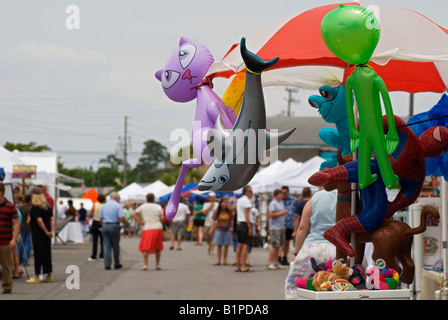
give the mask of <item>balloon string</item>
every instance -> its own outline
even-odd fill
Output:
[[[441,116],[429,119],[423,120],[417,122],[406,124],[407,125],[398,126],[395,128],[400,128],[412,125],[421,123],[425,122],[439,119],[443,118],[448,117],[448,115],[444,115],[442,116]]]

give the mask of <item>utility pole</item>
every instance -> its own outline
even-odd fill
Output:
[[[123,172],[123,183],[125,187],[127,184],[127,138],[127,122],[128,118],[129,117],[125,116],[124,129],[124,142],[123,159],[123,163],[124,167]]]
[[[288,96],[287,103],[288,101],[287,108],[287,117],[290,117],[291,115],[291,105],[294,101],[294,103],[298,103],[299,101],[292,98],[292,93],[296,93],[300,90],[297,88],[288,88],[288,86],[285,90],[288,92]]]

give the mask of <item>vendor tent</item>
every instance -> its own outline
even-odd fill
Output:
[[[120,202],[126,202],[130,201],[139,202],[145,202],[146,200],[145,194],[143,191],[142,187],[138,184],[134,182],[119,191],[118,192],[120,196]]]
[[[142,189],[144,195],[149,194],[147,193],[152,193],[157,197],[161,195],[163,195],[168,191],[169,193],[169,186],[166,185],[166,184],[159,180],[156,181],[148,185]]]
[[[172,191],[159,197],[159,202],[162,203],[167,203],[169,200],[172,194]],[[187,185],[182,188],[182,193],[183,193],[189,190],[197,187],[197,184],[192,182],[193,183],[191,183]]]

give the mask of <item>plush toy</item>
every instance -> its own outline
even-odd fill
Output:
[[[323,263],[317,264],[317,262],[314,257],[310,257],[311,264],[313,269],[316,273],[320,271],[327,271],[331,272],[333,260],[327,260],[327,261]]]
[[[315,287],[313,285],[313,278],[311,277],[309,278],[296,278],[294,282],[297,287],[300,288],[309,290],[314,291],[316,291]]]
[[[337,279],[339,280],[329,281],[325,282],[321,284],[321,287],[323,291],[353,291],[357,289],[347,280],[341,279]]]
[[[338,260],[333,261],[333,262],[331,271],[320,271],[316,273],[313,277],[313,285],[317,291],[325,291],[321,286],[324,282],[331,281],[340,280],[342,279],[347,281],[351,274],[351,268],[345,263]]]
[[[366,285],[366,276],[365,269],[362,265],[358,264],[356,264],[351,267],[352,271],[352,273],[348,280],[355,288],[359,290],[363,290],[367,288]]]

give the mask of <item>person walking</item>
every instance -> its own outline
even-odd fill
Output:
[[[14,204],[9,201],[5,198],[5,187],[3,183],[0,183],[0,227],[2,231],[0,234],[0,263],[2,267],[2,275],[1,273],[3,294],[8,294],[12,292],[13,282],[12,268],[11,251],[13,250],[17,250],[17,240],[19,236],[20,229],[18,212]]]
[[[173,250],[176,240],[177,242],[177,246],[176,250],[181,250],[181,244],[182,238],[186,230],[187,222],[191,213],[190,208],[184,203],[186,199],[182,197],[180,200],[177,212],[175,216],[171,222],[172,226],[171,229],[172,233],[171,238],[171,243],[170,250]]]
[[[203,237],[203,231],[205,220],[205,215],[202,210],[203,210],[204,204],[204,200],[200,199],[198,204],[195,205],[193,211],[193,225],[195,229],[194,232],[196,232],[196,245],[202,245]]]
[[[28,260],[31,255],[31,231],[28,218],[29,216],[32,204],[31,203],[31,194],[27,194],[24,199],[23,204],[19,205],[18,208],[22,215],[22,218],[20,226],[20,236],[21,240],[18,244],[18,255],[21,262],[24,266],[28,266]]]
[[[280,268],[279,263],[278,265],[279,248],[283,247],[285,242],[285,219],[288,212],[285,208],[282,200],[284,195],[280,189],[276,189],[273,194],[274,198],[269,204],[269,210],[268,214],[269,220],[269,229],[271,237],[271,246],[269,254],[269,259],[268,270],[275,270]]]
[[[110,195],[110,200],[102,206],[100,213],[100,221],[102,226],[104,253],[104,262],[105,270],[110,270],[112,262],[112,250],[113,252],[113,256],[114,268],[117,269],[123,268],[120,262],[120,221],[125,223],[125,219],[122,205],[119,203],[120,199],[118,192],[112,192]]]
[[[253,192],[251,187],[247,185],[248,186],[243,187],[243,195],[237,201],[236,207],[237,221],[237,227],[238,243],[236,251],[236,264],[235,271],[240,272],[251,272],[254,270],[246,266],[246,262],[248,257],[248,249],[251,242],[253,232],[252,229],[252,223],[250,219],[250,212],[253,205],[250,199],[252,196]]]
[[[217,247],[217,261],[212,265],[216,266],[221,265],[221,260],[223,261],[223,265],[233,265],[227,261],[228,253],[228,249],[232,242],[233,220],[234,215],[234,211],[229,208],[227,198],[220,199],[220,201],[217,209],[212,217],[212,221],[209,232],[210,234],[214,234],[213,244]]]
[[[156,266],[156,270],[161,270],[160,263],[161,257],[161,253],[163,250],[163,223],[166,221],[162,207],[158,204],[154,203],[154,199],[155,197],[153,193],[148,193],[146,196],[147,203],[140,206],[134,211],[132,213],[132,217],[138,222],[143,225],[143,229],[139,245],[139,250],[143,255],[143,260],[144,264],[142,268],[144,271],[148,270],[148,258],[149,254],[155,254]]]
[[[96,261],[98,254],[98,240],[100,240],[100,252],[99,257],[102,261],[104,257],[103,250],[103,241],[102,228],[100,220],[100,215],[101,209],[105,202],[106,198],[104,194],[98,194],[97,198],[97,202],[94,203],[92,208],[89,213],[89,218],[93,220],[90,228],[90,232],[92,235],[92,253],[88,260],[89,261]]]
[[[285,282],[285,299],[298,299],[296,294],[297,288],[294,282],[296,278],[306,278],[314,273],[310,259],[312,256],[319,264],[336,258],[336,247],[322,236],[324,232],[335,224],[336,207],[338,190],[329,191],[321,190],[314,194],[310,200],[304,206],[300,223],[296,236],[295,243],[295,249],[290,266],[289,272]]]
[[[290,195],[288,186],[282,186],[281,189],[283,197],[283,203],[285,208],[288,212],[285,218],[285,243],[282,249],[280,249],[281,253],[283,254],[279,255],[279,264],[284,265],[290,265],[287,257],[290,249],[290,243],[294,238],[294,230],[295,222],[297,214],[297,209],[298,201],[294,196]]]
[[[210,228],[212,221],[212,217],[218,206],[218,202],[216,200],[216,194],[213,192],[209,192],[208,196],[209,200],[209,202],[204,203],[204,206],[202,211],[205,215],[205,218],[203,236],[204,240],[207,242],[208,246],[208,253],[209,255],[213,255],[214,248],[213,239],[213,233],[210,233]]]
[[[300,223],[300,221],[302,214],[303,209],[306,203],[310,200],[312,196],[312,192],[310,188],[308,187],[304,187],[302,191],[302,196],[301,200],[297,203],[296,211],[297,213],[294,224],[294,228],[293,237],[295,237],[298,228]]]
[[[31,190],[32,200],[32,206],[30,212],[30,222],[32,241],[34,256],[34,275],[35,276],[25,281],[28,283],[53,282],[52,271],[51,239],[53,238],[55,227],[55,221],[51,207],[47,201],[43,192],[40,187],[35,187]],[[40,279],[41,272],[47,276],[43,279]]]
[[[84,207],[84,205],[81,201],[80,205],[80,209],[78,211],[79,217],[78,221],[81,223],[83,230],[83,236],[85,237],[87,234],[87,229],[88,227],[86,222],[87,216],[87,211]]]

